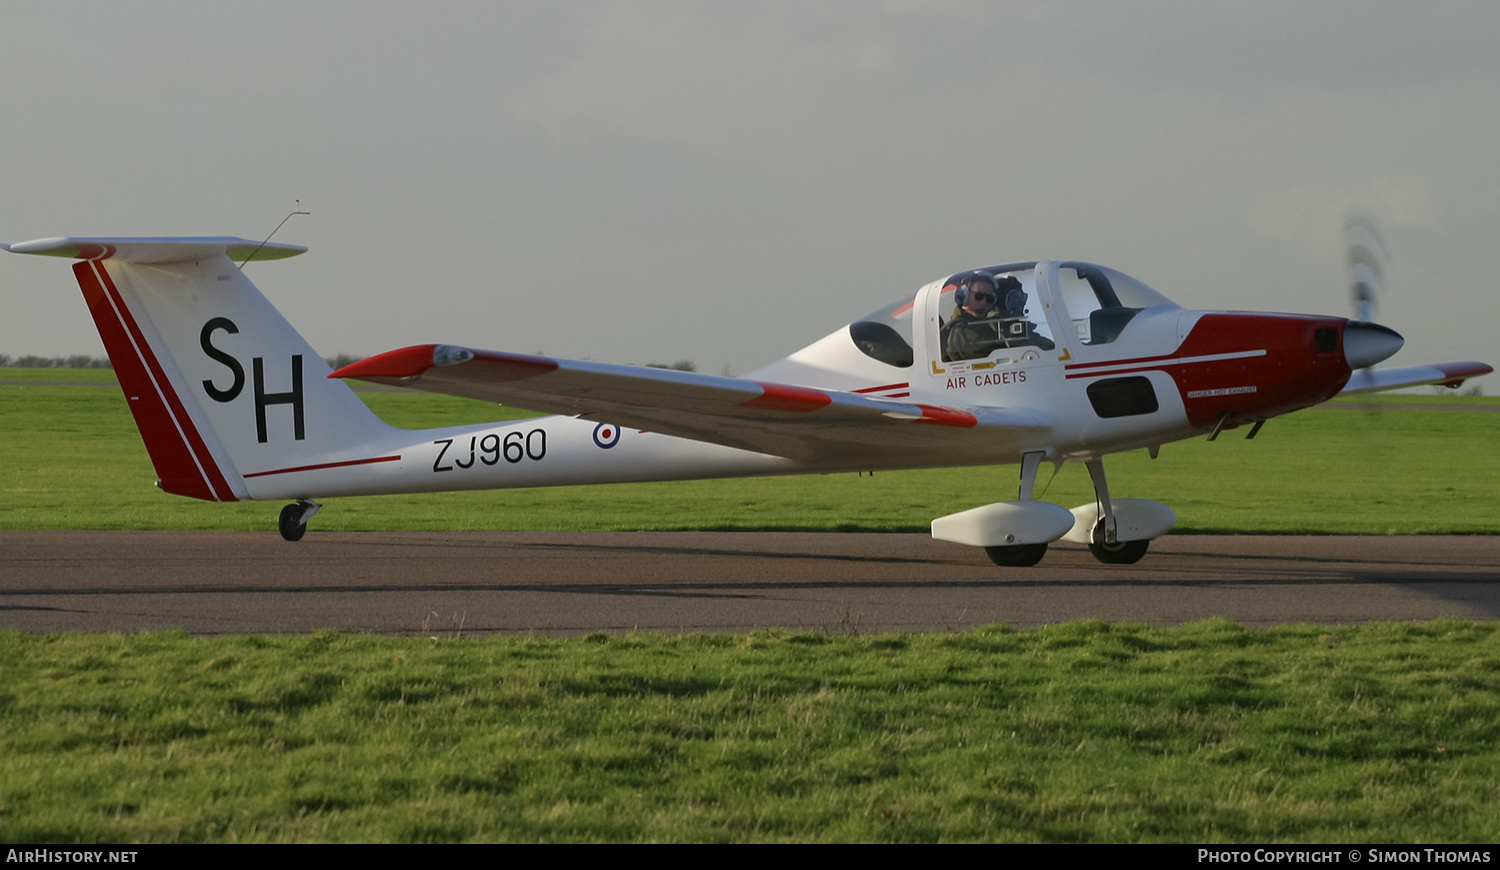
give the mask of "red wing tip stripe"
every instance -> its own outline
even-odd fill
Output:
[[[437,346],[429,344],[408,347],[386,352],[354,362],[330,373],[327,378],[354,378],[389,377],[400,378],[417,376],[434,365],[433,354]]]
[[[486,351],[472,351],[451,346],[427,344],[412,346],[382,353],[347,365],[329,374],[329,378],[373,379],[378,378],[411,378],[419,376],[436,367],[471,361],[501,365],[502,380],[517,380],[536,376],[558,369],[558,363],[551,359],[537,356]]]
[[[763,390],[762,395],[754,399],[739,403],[740,407],[801,413],[810,412],[829,405],[832,401],[832,397],[824,392],[807,388],[776,384],[757,383]]]
[[[401,455],[395,455],[346,461],[285,468],[252,473],[243,475],[247,479],[266,476],[302,472],[335,468],[396,461],[400,461]]]
[[[909,389],[909,382],[870,387],[852,391],[857,394],[862,394],[899,389]]]
[[[963,428],[970,428],[978,425],[978,420],[973,414],[962,410],[918,403],[916,406],[922,410],[923,416],[913,422],[921,424],[939,425]]]
[[[1457,363],[1445,363],[1432,366],[1445,375],[1457,379],[1462,379],[1484,375],[1493,372],[1493,366],[1476,362],[1461,362]]]

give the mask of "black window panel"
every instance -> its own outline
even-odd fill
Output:
[[[1087,395],[1096,413],[1102,418],[1113,418],[1149,414],[1158,410],[1159,404],[1150,380],[1144,376],[1107,379],[1096,381],[1088,386]]]

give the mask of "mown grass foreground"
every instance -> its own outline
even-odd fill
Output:
[[[594,635],[564,641],[525,636],[407,640],[326,632],[304,637],[190,638],[181,634],[25,636],[0,632],[0,839],[6,842],[181,841],[929,841],[1490,842],[1500,830],[1500,625],[1457,622],[1247,630],[1225,620],[1169,629],[1084,621],[1024,632],[999,627],[963,634],[842,637],[769,630],[737,636]]]

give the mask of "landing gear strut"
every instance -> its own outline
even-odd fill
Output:
[[[287,541],[294,542],[301,540],[305,534],[308,520],[321,509],[321,504],[308,499],[302,499],[295,503],[285,506],[280,512],[278,525],[281,536]]]
[[[1088,545],[1093,556],[1099,561],[1106,564],[1134,564],[1144,556],[1149,547],[1149,539],[1119,541],[1117,537],[1117,521],[1110,499],[1102,459],[1096,458],[1086,462],[1095,489],[1099,512],[1099,517],[1093,528]]]

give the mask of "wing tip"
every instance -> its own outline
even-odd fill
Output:
[[[1393,369],[1359,370],[1352,375],[1338,395],[1352,395],[1434,385],[1456,389],[1469,379],[1493,373],[1493,367],[1484,363],[1473,361],[1441,363]]]
[[[423,344],[389,351],[351,363],[329,374],[328,378],[349,378],[367,380],[388,380],[415,379],[436,368],[445,368],[471,362],[480,363],[480,368],[470,371],[483,372],[483,377],[499,381],[514,381],[538,376],[559,369],[558,361],[546,357],[490,351],[478,351],[459,346],[442,344]]]
[[[419,376],[435,365],[435,354],[442,345],[427,344],[407,347],[389,351],[348,364],[330,373],[326,377],[333,379],[408,378]]]

